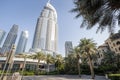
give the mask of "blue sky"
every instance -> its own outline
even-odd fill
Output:
[[[8,34],[8,32],[14,23],[15,24],[19,25],[19,32],[16,43],[17,45],[19,37],[22,30],[28,30],[29,32],[29,38],[27,46],[27,50],[25,51],[28,51],[32,44],[34,32],[37,20],[43,8],[48,0],[0,0],[0,29],[2,29],[6,31]],[[104,43],[104,39],[105,41],[107,39],[109,35],[107,30],[106,30],[101,34],[100,32],[96,34],[96,28],[92,28],[91,30],[82,29],[81,30],[80,25],[82,21],[82,18],[76,19],[75,18],[76,13],[70,13],[70,10],[74,7],[73,0],[51,0],[51,4],[55,7],[58,15],[58,33],[59,31],[58,39],[59,37],[58,46],[58,52],[59,52],[64,56],[65,51],[64,50],[64,45],[65,41],[72,41],[74,46],[78,44],[80,39],[85,37],[88,38],[93,38],[94,41],[100,45]],[[117,32],[117,29],[116,30]]]

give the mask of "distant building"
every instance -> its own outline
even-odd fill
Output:
[[[65,57],[68,57],[69,54],[73,53],[73,46],[71,41],[66,41],[65,44]]]
[[[58,41],[57,43],[58,37],[58,29],[57,18],[57,14],[56,9],[49,3],[51,2],[48,2],[42,11],[41,14],[38,19],[37,22],[35,31],[34,36],[32,47],[30,50],[31,51],[35,51],[36,53],[36,49],[38,51],[42,50],[47,51],[52,51],[53,53],[57,51],[57,45]]]
[[[0,29],[0,45],[1,45],[5,35],[5,31],[4,31]]]
[[[10,51],[11,48],[13,44],[15,44],[16,39],[17,37],[18,29],[18,25],[16,25],[14,24],[12,28],[10,30],[6,38],[0,53],[3,54]]]
[[[28,38],[28,31],[22,31],[19,41],[17,46],[16,53],[17,54],[19,54],[25,52],[26,47]]]
[[[98,60],[98,64],[101,64],[102,59],[104,59],[105,52],[111,51],[115,53],[116,54],[120,54],[120,32],[113,34],[111,34],[107,40],[106,40],[104,44],[98,47],[98,57],[99,55]]]
[[[102,59],[104,59],[104,55],[106,51],[107,52],[109,49],[109,48],[108,44],[104,43],[104,44],[99,46],[98,49],[98,64],[101,64]]]
[[[120,54],[120,32],[117,33],[109,35],[111,36],[104,42],[107,43],[109,46],[110,50],[116,53],[116,54]]]

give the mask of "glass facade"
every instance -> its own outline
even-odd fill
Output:
[[[9,51],[11,48],[13,44],[15,44],[16,39],[17,37],[18,29],[18,25],[16,25],[14,24],[12,28],[10,30],[7,36],[5,41],[1,50],[2,55],[3,54],[7,52],[9,52]]]
[[[5,35],[5,31],[4,31],[0,29],[0,46],[3,40]]]
[[[28,31],[22,31],[19,41],[17,46],[16,53],[19,54],[25,52],[27,42],[28,38]]]
[[[57,30],[58,32],[57,27],[58,27],[57,24],[57,14],[55,8],[48,2],[41,13],[41,14],[37,21],[36,28],[33,41],[32,49],[38,49],[36,48],[40,49],[54,51],[54,53],[57,49],[57,35],[58,37],[57,32],[58,34]]]
[[[36,65],[34,64],[26,64],[25,70],[28,71],[34,71],[36,69]]]
[[[25,69],[23,70],[30,71],[34,71],[36,68],[36,64],[26,64]],[[22,70],[22,66],[21,68],[20,65],[21,64],[23,63],[21,63],[17,63],[13,64],[12,70],[13,72],[17,71],[21,71]],[[1,67],[1,69],[2,71],[5,65],[4,62]],[[7,71],[8,67],[9,63],[8,65],[7,63],[5,71],[6,69]]]
[[[71,41],[66,41],[65,44],[65,57],[68,57],[69,54],[73,53],[73,46]]]

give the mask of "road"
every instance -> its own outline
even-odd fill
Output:
[[[82,75],[82,77],[80,78],[76,75],[42,75],[40,76],[26,76],[22,79],[25,80],[92,80],[94,79],[89,79],[92,77],[89,75]],[[95,79],[94,80],[109,80],[105,78],[105,76],[95,76]]]

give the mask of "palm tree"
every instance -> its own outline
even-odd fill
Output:
[[[57,71],[59,72],[59,70],[62,63],[63,65],[63,60],[62,55],[58,54],[57,54],[55,58],[55,66]]]
[[[78,71],[77,67],[78,68],[76,64],[78,63],[78,61],[76,57],[76,54],[74,53],[68,54],[68,57],[65,58],[65,72],[68,74],[74,74]]]
[[[38,73],[39,68],[39,64],[41,60],[45,60],[45,54],[41,51],[42,52],[37,52],[34,56],[33,54],[33,58],[38,60],[37,64],[36,73]]]
[[[77,60],[77,65],[78,69],[79,77],[81,77],[81,73],[80,70],[81,72],[80,64],[80,60],[81,60],[80,56],[81,58],[80,53],[80,47],[75,47],[75,49],[74,49],[76,54]]]
[[[116,26],[117,21],[120,26],[120,1],[118,0],[74,0],[75,7],[70,11],[75,12],[77,13],[76,18],[77,18],[81,16],[83,17],[83,21],[81,25],[81,27],[85,27],[86,23],[87,25],[87,29],[90,29],[97,24],[98,24],[98,28],[97,31],[101,30],[101,32],[107,28],[110,30],[108,31],[112,33],[113,31],[114,33],[114,29]]]
[[[105,63],[106,65],[111,64],[112,65],[113,64],[114,66],[115,60],[116,56],[115,58],[115,53],[111,51],[106,51],[108,52],[104,52],[104,59],[102,60],[104,65]]]
[[[49,72],[49,67],[50,63],[53,63],[54,61],[54,59],[51,54],[47,54],[46,56],[46,60],[47,66],[48,67],[47,72]]]
[[[82,53],[82,54],[86,54],[86,55],[88,59],[91,72],[92,79],[94,79],[95,76],[93,66],[92,58],[91,54],[94,53],[95,53],[96,47],[96,43],[93,43],[95,42],[91,39],[89,39],[83,38],[82,40],[81,38],[79,45],[77,46],[79,46]]]
[[[29,56],[23,53],[24,54],[20,54],[16,57],[23,58],[24,58],[24,60],[22,68],[22,74],[21,72],[22,77],[21,80],[23,79],[23,73],[25,69],[26,63],[26,58],[29,57]]]

